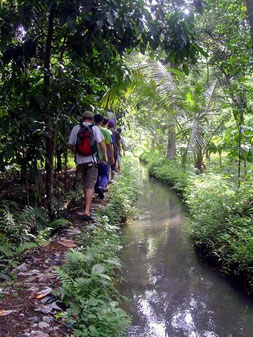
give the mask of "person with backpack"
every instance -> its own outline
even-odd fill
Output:
[[[84,207],[84,211],[83,220],[88,221],[92,220],[90,213],[90,209],[92,201],[94,190],[94,186],[96,182],[97,178],[97,146],[99,146],[101,153],[101,162],[105,163],[107,159],[106,154],[106,148],[103,142],[104,138],[99,128],[93,124],[94,114],[90,111],[85,111],[83,114],[83,120],[77,125],[72,129],[68,142],[68,146],[73,153],[75,153],[76,159],[77,169],[81,172],[83,180],[83,186],[85,202]]]
[[[105,144],[107,151],[107,155],[109,163],[107,162],[105,163],[99,163],[98,166],[98,174],[97,181],[95,187],[95,192],[98,193],[99,198],[102,199],[104,198],[104,192],[108,183],[109,179],[109,168],[110,170],[109,164],[114,164],[114,157],[112,141],[110,131],[104,127],[101,126],[106,125],[107,125],[109,121],[108,119],[104,118],[104,116],[100,114],[96,114],[94,117],[94,121],[96,126],[98,126],[104,137],[103,143]],[[98,156],[101,161],[102,154],[99,148],[98,149]]]

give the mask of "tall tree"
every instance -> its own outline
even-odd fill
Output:
[[[248,13],[248,19],[250,27],[251,37],[252,49],[253,47],[253,1],[251,0],[246,0],[246,2]]]

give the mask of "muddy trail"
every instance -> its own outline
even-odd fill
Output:
[[[253,337],[253,301],[245,295],[218,271],[201,261],[195,252],[186,229],[186,219],[183,207],[175,192],[170,189],[165,185],[149,177],[143,168],[142,189],[138,204],[140,215],[138,219],[131,222],[124,232],[124,241],[126,241],[126,247],[121,257],[123,265],[123,277],[125,281],[119,287],[122,294],[128,296],[130,300],[123,308],[134,317],[129,332],[128,337]]]
[[[73,335],[70,329],[61,318],[57,318],[57,315],[66,309],[64,305],[58,298],[54,296],[54,290],[60,286],[60,281],[57,273],[56,268],[64,263],[64,255],[69,249],[77,247],[83,243],[80,237],[81,233],[85,231],[87,224],[81,220],[83,199],[81,199],[77,202],[72,201],[69,205],[69,219],[73,225],[62,230],[52,238],[48,245],[28,252],[22,264],[17,267],[14,271],[17,275],[15,280],[10,284],[0,288],[1,295],[0,306],[0,337],[70,337]],[[106,200],[95,199],[92,208],[94,210],[105,206]]]

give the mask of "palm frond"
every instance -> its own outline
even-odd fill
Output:
[[[160,92],[167,95],[170,95],[175,92],[176,88],[176,86],[173,80],[172,74],[171,73],[161,62],[157,61],[148,60],[146,64],[145,64],[140,68],[144,73],[146,75],[154,80]]]
[[[215,80],[211,86],[205,91],[204,95],[206,99],[206,109],[204,110],[208,110],[212,101],[212,100],[214,97],[215,90],[218,82],[218,79],[215,79]]]

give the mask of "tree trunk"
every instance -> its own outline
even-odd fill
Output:
[[[207,149],[205,153],[206,155],[206,159],[210,162],[211,161],[210,154],[209,150]]]
[[[170,124],[168,131],[168,137],[167,154],[167,158],[170,159],[175,159],[176,155],[176,151],[175,134],[175,128],[174,124],[172,127]]]
[[[246,0],[246,4],[248,12],[248,19],[250,27],[251,40],[252,44],[252,49],[253,47],[253,1],[251,0]]]
[[[244,160],[244,174],[246,177],[247,173],[247,162],[248,161]]]
[[[62,153],[59,148],[59,145],[57,148],[57,152],[56,157],[57,155],[57,160],[56,171],[58,172],[62,171]]]
[[[241,170],[242,154],[241,148],[242,132],[242,127],[241,122],[238,126],[238,188],[240,188],[241,182]]]
[[[54,217],[53,196],[53,188],[54,172],[53,168],[54,158],[55,149],[56,137],[56,133],[53,134],[48,137],[47,136],[46,145],[46,166],[45,164],[46,171],[46,188],[47,202],[47,206],[49,213],[50,217]]]
[[[204,155],[203,151],[200,150],[197,154],[195,160],[195,166],[199,171],[199,173],[204,173],[206,171],[206,167],[203,160]]]
[[[21,174],[20,176],[21,184],[26,184],[27,180],[27,164],[26,160],[23,160],[21,164]]]
[[[67,190],[67,182],[68,166],[68,153],[67,148],[65,148],[64,155],[64,183],[65,193]]]
[[[52,128],[50,120],[50,113],[49,109],[50,101],[50,72],[51,54],[52,44],[54,29],[54,16],[55,10],[53,5],[50,10],[48,22],[47,35],[46,43],[45,47],[44,66],[45,70],[44,79],[44,88],[43,92],[44,96],[44,109],[46,125],[47,130],[46,145],[46,163],[45,167],[46,171],[46,186],[47,206],[49,213],[50,217],[54,217],[53,202],[52,203],[53,195],[53,162],[55,149],[55,145],[56,135]]]

